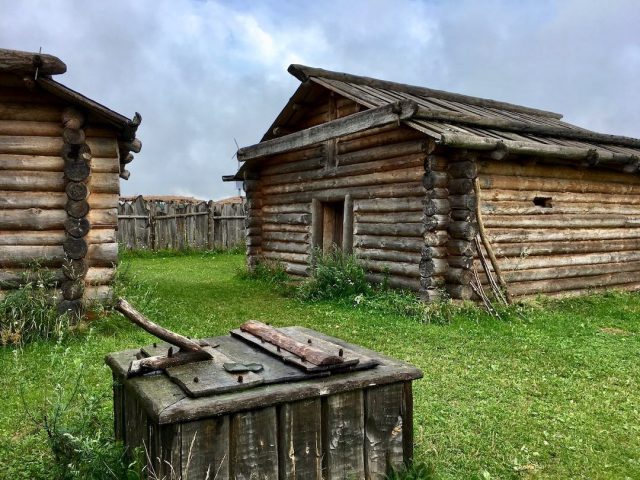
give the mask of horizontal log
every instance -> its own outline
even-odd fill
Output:
[[[563,291],[568,290],[608,287],[621,284],[636,283],[640,282],[640,270],[633,272],[621,272],[581,277],[564,278],[526,282],[519,282],[510,284],[509,288],[511,293],[516,296]]]
[[[423,214],[427,216],[436,215],[445,215],[449,214],[451,209],[449,199],[427,199],[424,203]]]
[[[261,210],[262,214],[286,214],[290,213],[303,214],[307,214],[311,213],[311,207],[310,203],[298,203],[294,204],[274,205],[265,205]]]
[[[62,150],[64,143],[62,137],[22,136],[12,136],[6,135],[0,137],[0,153],[5,154],[34,155],[57,156]],[[87,138],[86,142],[90,149],[93,156],[100,157],[118,158],[117,143],[115,139],[92,137],[94,138]]]
[[[476,211],[468,209],[461,209],[455,208],[457,209],[452,209],[449,213],[451,220],[456,221],[472,222],[476,222],[477,218]]]
[[[640,215],[640,205],[610,204],[586,203],[566,203],[558,201],[552,197],[545,197],[550,199],[551,207],[547,207],[535,205],[532,201],[526,202],[507,201],[493,202],[482,202],[482,213],[489,215],[537,215],[560,214],[605,214],[628,215]]]
[[[554,192],[542,190],[535,190],[531,191],[523,190],[512,190],[486,189],[482,191],[482,197],[483,201],[491,202],[502,201],[527,202],[533,202],[534,197],[551,197],[553,203],[566,203],[570,204],[575,203],[613,204],[628,205],[640,205],[640,195],[629,195],[631,194],[620,195],[601,193],[584,193],[562,192]]]
[[[450,284],[469,285],[472,277],[472,273],[470,270],[461,268],[449,268],[445,274],[445,278],[446,282]]]
[[[448,215],[430,215],[423,218],[423,223],[426,231],[430,231],[431,232],[448,228],[448,226],[451,221]]]
[[[450,195],[449,199],[450,209],[461,209],[474,210],[476,207],[476,199],[475,194],[471,194],[467,195]]]
[[[415,223],[419,223],[422,221],[423,213],[419,211],[402,212],[398,211],[390,215],[387,213],[359,212],[355,214],[355,219],[357,223],[374,223],[391,224],[403,222]]]
[[[445,247],[424,246],[422,250],[422,256],[426,258],[447,258],[448,253]]]
[[[418,267],[420,275],[423,277],[430,277],[434,276],[444,275],[449,268],[450,268],[447,259],[423,257],[419,263]]]
[[[27,231],[23,230],[19,231],[14,230],[0,231],[0,246],[50,246],[61,245],[66,238],[66,234],[64,230],[58,230],[36,231]],[[104,228],[90,230],[86,238],[88,243],[92,244],[101,243],[109,243],[116,242],[116,234],[114,229],[105,229]]]
[[[274,251],[267,251],[262,249],[261,253],[261,257],[265,259],[277,262],[288,263],[295,263],[300,265],[305,266],[309,264],[310,254],[295,253]]]
[[[105,194],[120,194],[120,184],[118,176],[112,173],[97,173],[93,172],[90,177],[88,183],[89,190],[94,194],[104,193]]]
[[[418,264],[420,261],[422,256],[421,252],[402,251],[377,248],[379,249],[367,249],[357,248],[354,253],[359,258],[365,260],[374,260],[396,262],[411,263]]]
[[[448,283],[445,288],[447,293],[452,299],[461,300],[472,300],[475,296],[473,291],[470,286],[466,285],[458,284],[454,284]]]
[[[286,163],[296,163],[314,159],[323,159],[324,151],[324,145],[316,145],[306,148],[280,154],[274,157],[262,160],[260,171],[270,174],[275,173],[272,169],[276,170]]]
[[[264,223],[258,233],[263,232],[289,232],[308,233],[311,226],[307,225],[297,224],[293,225],[273,223]]]
[[[61,230],[67,217],[67,213],[63,210],[47,210],[31,208],[30,209],[6,210],[0,210],[0,230]],[[94,228],[107,227],[117,227],[117,209],[105,209],[103,210],[91,210],[86,217]]]
[[[369,174],[378,174],[381,176],[382,172],[387,172],[402,169],[415,168],[416,170],[420,168],[423,162],[423,156],[418,154],[408,155],[410,156],[396,157],[392,159],[365,162],[352,165],[348,165],[344,166],[339,164],[333,169],[312,170],[278,175],[265,176],[261,175],[261,185],[263,185],[265,194],[270,191],[268,187],[274,187],[275,185],[292,184],[317,181],[326,181],[333,178],[338,178],[358,176]]]
[[[102,243],[100,244],[96,244],[90,245],[87,253],[86,260],[90,267],[112,267],[118,263],[118,243]]]
[[[114,296],[114,291],[112,287],[103,285],[97,286],[89,286],[85,288],[84,296],[83,298],[85,303],[89,304],[97,302],[98,303],[110,302]]]
[[[355,224],[354,231],[354,235],[369,235],[392,236],[406,236],[421,237],[425,231],[425,227],[423,223],[388,224],[372,223],[362,223],[360,222]]]
[[[498,147],[505,148],[510,153],[541,157],[547,157],[588,162],[596,161],[600,164],[623,165],[627,161],[631,160],[631,155],[625,154],[619,154],[599,148],[593,148],[544,144],[533,141],[517,141],[480,137],[473,135],[454,133],[445,133],[441,135],[440,144],[450,147],[477,150],[492,150]],[[561,136],[566,138],[585,139],[591,137],[590,141],[605,143],[612,143],[613,136],[590,132],[586,133],[582,131],[563,129]],[[636,148],[640,146],[639,140],[623,137],[615,137],[617,145],[624,145]]]
[[[342,154],[386,145],[414,140],[424,140],[424,135],[409,127],[393,125],[389,125],[383,127],[371,129],[365,131],[342,137],[339,141],[337,147],[337,153]]]
[[[476,224],[468,222],[460,221],[454,221],[449,224],[448,229],[450,236],[456,239],[468,240],[472,240],[476,235],[478,230]]]
[[[312,198],[316,198],[320,201],[336,201],[337,199],[344,198],[347,194],[351,195],[354,200],[405,196],[410,197],[424,197],[424,190],[418,181],[409,182],[395,183],[387,185],[376,185],[374,189],[367,185],[363,186],[344,187],[327,189],[322,191],[307,191],[289,194],[273,194],[268,197],[268,203],[272,205],[291,203],[311,202]]]
[[[47,246],[33,245],[27,246],[4,245],[0,247],[0,267],[15,267],[26,266],[31,263],[35,262],[39,265],[44,267],[61,265],[63,259],[65,255],[62,245]]]
[[[343,166],[356,164],[366,162],[381,161],[398,158],[404,158],[408,157],[415,158],[420,158],[424,161],[429,144],[428,140],[421,139],[397,143],[393,143],[355,151],[345,154],[338,154],[336,160],[338,165]]]
[[[640,261],[640,251],[623,251],[621,252],[604,252],[585,254],[574,254],[543,256],[531,256],[523,258],[499,258],[499,264],[502,270],[523,270],[537,268],[542,268],[566,266],[624,262]]]
[[[281,214],[264,214],[262,217],[262,221],[265,223],[283,224],[292,225],[310,225],[311,221],[311,215],[306,213],[304,214],[285,213]]]
[[[376,248],[396,250],[411,252],[420,252],[425,244],[422,237],[405,237],[389,236],[367,235],[356,235],[354,239],[354,247],[357,249],[372,248]]]
[[[640,185],[616,183],[606,183],[594,181],[587,181],[558,178],[518,177],[499,175],[480,175],[479,180],[482,189],[523,190],[530,191],[543,190],[553,192],[594,193],[599,193],[621,195],[640,195]]]
[[[452,255],[457,255],[473,257],[476,253],[475,245],[472,241],[455,239],[451,238],[446,245],[447,252]],[[499,249],[494,248],[497,254],[498,250]]]
[[[408,119],[417,111],[417,104],[412,101],[403,100],[382,107],[374,108],[339,119],[274,139],[265,141],[253,146],[239,149],[237,155],[238,161],[248,161],[297,149],[316,143],[376,127]]]
[[[613,291],[620,292],[629,292],[640,291],[640,282],[633,282],[630,283],[610,285],[603,287],[593,287],[586,289],[565,290],[557,292],[549,292],[545,294],[545,296],[555,298],[569,298],[578,296],[591,295]],[[525,295],[518,297],[524,300],[537,297],[539,295]]]
[[[468,270],[472,268],[473,264],[473,257],[461,255],[455,256],[457,255],[450,255],[446,258],[450,268]]]
[[[65,63],[57,57],[49,54],[27,52],[7,49],[0,49],[0,72],[21,75],[34,75],[36,71],[43,76],[62,74],[66,72],[67,68]]]
[[[262,233],[262,240],[279,241],[299,243],[305,243],[309,242],[310,234],[306,232],[284,232],[266,231]]]
[[[67,195],[62,192],[39,192],[17,191],[0,191],[0,209],[40,208],[45,209],[64,209],[67,201]],[[118,204],[119,196],[112,194],[91,194],[88,199],[91,209],[117,208]]]
[[[424,244],[427,246],[442,246],[446,245],[449,239],[449,233],[445,230],[439,230],[441,231],[429,232],[424,233]]]
[[[290,253],[303,253],[307,254],[310,250],[310,245],[298,243],[290,242],[268,241],[264,240],[261,245],[263,251],[276,251]]]
[[[0,120],[9,121],[27,121],[50,122],[59,122],[60,120],[63,108],[59,105],[50,104],[44,105],[36,104],[32,104],[28,102],[4,102],[0,104]]]
[[[478,173],[478,167],[476,161],[460,161],[458,162],[450,162],[448,169],[448,173],[450,177],[458,179],[463,178],[468,179],[472,179],[476,177]]]
[[[412,167],[376,173],[364,174],[355,176],[313,180],[298,183],[269,186],[265,186],[262,190],[262,195],[294,193],[347,187],[352,188],[357,186],[380,185],[416,181],[420,180],[422,176],[421,170],[416,167]]]
[[[419,212],[423,211],[423,199],[412,197],[404,198],[387,198],[382,201],[378,199],[361,199],[354,202],[354,213],[361,213],[369,212],[373,213],[384,213],[403,212],[414,211]]]
[[[484,161],[479,161],[479,170],[482,175],[493,175],[527,177],[538,177],[550,179],[562,179],[582,181],[592,181],[598,183],[616,183],[640,185],[640,177],[613,171],[595,168],[588,168],[572,166],[527,163],[525,164],[514,162]]]
[[[422,185],[426,190],[430,190],[436,188],[447,188],[449,180],[448,174],[444,172],[430,171],[431,172],[425,173],[422,179]]]
[[[505,257],[537,255],[547,255],[573,253],[589,253],[615,251],[640,250],[640,238],[634,238],[622,240],[557,241],[526,243],[498,243],[492,246],[496,255]]]
[[[424,198],[427,199],[448,199],[449,195],[449,192],[447,188],[434,188],[425,192],[424,193]]]
[[[463,178],[459,179],[450,179],[447,186],[450,194],[454,195],[458,195],[471,194],[473,191],[473,179]]]
[[[388,275],[371,273],[367,273],[366,276],[367,281],[373,284],[380,285],[384,284],[397,289],[403,289],[413,291],[420,291],[420,280],[413,277],[408,277],[396,275]]]
[[[549,215],[531,216],[526,217],[514,215],[489,215],[484,218],[485,227],[490,228],[560,228],[564,229],[571,228],[592,228],[605,227],[616,228],[627,227],[636,228],[640,227],[640,216],[614,215],[603,216],[595,215],[563,215],[547,214]]]
[[[360,259],[360,262],[365,269],[371,272],[394,274],[412,278],[419,278],[420,274],[417,263],[409,263],[389,261],[381,261],[364,259]]]
[[[640,261],[632,261],[630,262],[620,262],[597,264],[575,265],[510,271],[504,272],[504,279],[510,284],[514,282],[544,280],[577,277],[582,277],[620,272],[640,272]],[[483,283],[487,282],[485,274],[481,272],[480,276]],[[477,270],[482,271],[479,265]]]
[[[516,229],[491,229],[488,233],[488,238],[492,243],[527,242],[568,241],[578,241],[598,239],[603,240],[612,240],[635,239],[640,238],[640,228],[607,228],[603,229],[593,228],[585,229],[554,229],[550,230]]]

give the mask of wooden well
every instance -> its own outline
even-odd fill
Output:
[[[411,460],[413,450],[412,381],[422,376],[421,370],[405,363],[302,327],[289,327],[278,330],[308,343],[339,346],[344,357],[359,356],[361,366],[341,372],[303,372],[294,365],[237,335],[204,339],[218,355],[238,362],[261,364],[262,372],[245,374],[240,382],[245,386],[237,391],[220,370],[209,372],[202,363],[183,366],[170,372],[127,378],[128,366],[143,352],[148,355],[166,353],[168,346],[159,345],[110,354],[106,360],[113,372],[115,435],[130,451],[139,447],[147,452],[147,468],[157,476],[169,478],[172,466],[176,479],[179,475],[192,479],[208,478],[227,479],[382,479],[391,467],[399,467]],[[223,390],[227,384],[231,390],[210,394],[211,389]],[[214,356],[212,366],[220,360]]]

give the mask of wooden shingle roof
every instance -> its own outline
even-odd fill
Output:
[[[294,134],[278,136],[278,131],[301,115],[301,108],[321,87],[353,101],[371,113],[395,105],[399,122],[424,133],[440,144],[454,148],[511,151],[524,154],[575,161],[589,165],[597,165],[633,172],[640,172],[640,139],[597,133],[563,121],[561,114],[499,101],[470,96],[299,65],[291,65],[288,71],[302,82],[297,90],[258,144],[238,150],[238,159],[242,161],[254,160],[269,155],[273,148],[266,148],[280,140],[280,152],[285,148],[295,149],[301,142]],[[233,178],[240,178],[247,167],[243,167]],[[348,117],[325,124],[344,122]],[[363,112],[350,116],[355,118]],[[309,132],[319,127],[310,127]],[[306,135],[309,139],[318,137]]]

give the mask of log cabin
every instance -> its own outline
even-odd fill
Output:
[[[130,119],[57,82],[51,77],[66,72],[66,65],[57,57],[43,54],[0,49],[0,298],[24,281],[26,272],[35,264],[48,270],[54,280],[53,286],[60,310],[77,312],[87,303],[106,300],[111,296],[114,271],[118,256],[118,245],[116,241],[117,211],[120,188],[119,179],[128,179],[129,173],[125,167],[141,149],[141,142],[134,136],[142,118],[137,113]]]
[[[572,295],[612,288],[636,291],[640,286],[640,139],[598,133],[564,122],[560,114],[498,101],[292,64],[288,71],[302,82],[259,143],[238,149],[239,171],[222,179],[243,182],[248,202],[246,237],[249,267],[260,261],[279,262],[291,276],[308,276],[314,250],[336,248],[358,256],[373,283],[386,279],[391,286],[415,290],[427,301],[447,295],[455,299],[482,299],[486,289],[504,292],[507,300],[538,295]]]

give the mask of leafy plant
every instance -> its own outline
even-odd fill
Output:
[[[436,480],[436,475],[435,470],[432,464],[420,463],[415,463],[410,466],[398,470],[394,469],[386,476],[386,480]]]
[[[32,264],[23,273],[15,289],[9,291],[5,298],[0,301],[0,345],[21,345],[39,339],[47,340],[56,337],[69,328],[70,319],[68,314],[59,315],[56,308],[53,292],[56,282],[52,273],[42,268],[37,264]]]
[[[318,250],[313,251],[314,262],[311,271],[311,278],[300,285],[297,291],[297,297],[303,300],[325,300],[345,298],[353,299],[357,295],[370,293],[373,289],[366,278],[365,270],[353,255],[346,254],[336,248],[327,253],[323,253]]]
[[[16,349],[15,354],[16,370],[21,381],[17,385],[21,397],[24,414],[36,429],[45,432],[54,462],[54,475],[61,480],[74,479],[100,480],[107,479],[139,479],[137,464],[126,464],[122,445],[114,442],[109,435],[105,435],[105,423],[101,413],[101,406],[111,401],[107,392],[97,396],[84,382],[85,374],[84,351],[71,353],[71,349],[65,346],[62,334],[45,359],[48,364],[48,377],[39,381],[37,385],[41,395],[37,401],[31,400],[31,390],[33,386],[29,381],[29,372],[21,362],[23,353]]]

